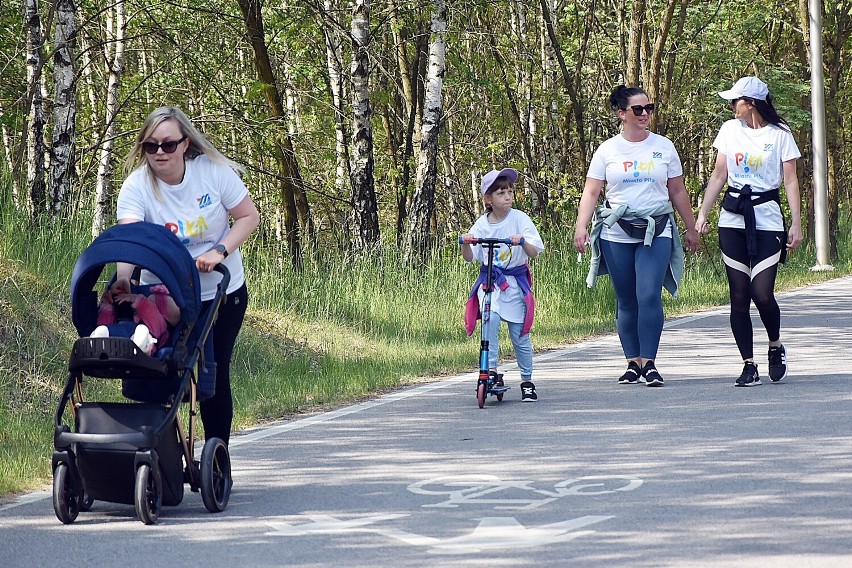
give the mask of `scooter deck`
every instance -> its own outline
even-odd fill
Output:
[[[509,386],[500,386],[496,387],[493,387],[488,390],[489,395],[490,394],[502,394],[511,389],[513,387]]]

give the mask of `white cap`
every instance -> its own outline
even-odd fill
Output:
[[[481,192],[483,196],[499,177],[506,177],[512,183],[516,182],[519,174],[515,169],[508,167],[501,170],[493,170],[484,175],[481,182]]]
[[[743,97],[760,100],[765,100],[769,92],[767,85],[762,81],[756,77],[750,76],[739,78],[730,90],[719,92],[719,96],[727,100],[734,100]]]

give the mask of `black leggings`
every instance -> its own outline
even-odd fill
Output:
[[[226,299],[220,306],[217,319],[212,329],[216,367],[216,377],[215,396],[199,403],[206,439],[217,437],[228,443],[233,419],[233,403],[230,380],[230,366],[233,348],[245,316],[248,298],[247,287],[244,283],[239,289],[227,295]],[[212,302],[207,301],[202,304],[205,310]]]
[[[750,311],[751,301],[756,306],[770,342],[780,340],[780,310],[774,295],[774,288],[782,249],[786,244],[784,231],[757,231],[757,255],[749,260],[747,252],[745,229],[719,228],[719,241],[729,285],[731,310],[730,323],[735,340],[743,360],[754,359],[753,340],[753,329]]]

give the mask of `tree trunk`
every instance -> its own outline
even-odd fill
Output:
[[[54,216],[58,215],[67,198],[74,169],[74,156],[76,133],[75,129],[76,111],[76,78],[73,62],[73,56],[77,32],[76,21],[76,7],[73,0],[57,0],[56,6],[57,18],[55,28],[54,76],[55,94],[53,109],[53,132],[49,182]]]
[[[302,240],[297,224],[301,224],[302,230],[310,237],[313,233],[313,224],[311,220],[306,194],[291,140],[285,129],[286,113],[276,81],[265,40],[265,35],[260,0],[239,0],[250,43],[255,54],[255,64],[271,116],[277,120],[275,154],[278,166],[285,231],[292,263],[296,267],[302,267]]]
[[[126,28],[124,0],[117,0],[112,8],[107,13],[106,36],[107,42],[105,49],[106,59],[109,63],[105,111],[105,131],[100,152],[99,165],[96,184],[95,207],[92,225],[92,236],[96,238],[106,227],[113,189],[113,168],[112,155],[118,126],[115,120],[119,105],[119,91],[124,63],[125,35]]]
[[[561,50],[560,44],[556,35],[549,4],[549,0],[540,0],[546,30],[563,78],[563,86],[568,96],[575,125],[580,163],[586,164],[586,144],[583,106],[579,98],[579,92],[569,71]],[[579,69],[576,74],[579,76]]]
[[[645,23],[645,16],[646,4],[645,0],[634,0],[632,4],[632,15],[630,23],[628,55],[627,59],[626,80],[627,86],[640,86],[641,70],[641,51],[642,39],[644,35]]]
[[[351,71],[353,99],[352,163],[351,167],[353,219],[357,232],[356,249],[364,251],[370,250],[379,242],[380,234],[374,176],[374,159],[372,121],[369,87],[370,61],[369,55],[370,33],[370,0],[356,0],[354,5],[351,28],[352,36],[352,58]]]
[[[38,0],[26,0],[25,9],[25,21],[27,32],[27,77],[29,109],[29,123],[27,145],[27,186],[29,190],[29,197],[27,201],[18,203],[18,207],[23,209],[34,217],[39,211],[43,211],[46,206],[45,159],[44,130],[45,121],[42,90],[42,69],[43,65],[42,38],[42,28]]]
[[[429,51],[429,66],[426,87],[417,174],[417,186],[412,200],[405,251],[405,260],[424,259],[431,243],[429,231],[435,204],[435,190],[437,174],[437,158],[438,142],[443,111],[442,95],[443,79],[445,71],[445,41],[447,8],[444,0],[434,0],[431,22],[431,39]]]
[[[328,25],[322,25],[326,48],[326,57],[329,80],[329,87],[333,105],[335,129],[335,154],[336,158],[335,181],[338,196],[343,195],[350,177],[349,148],[346,139],[346,114],[343,107],[343,102],[346,96],[343,79],[342,48],[342,40],[340,31],[334,26]],[[324,8],[326,12],[337,11],[337,0],[324,0]]]

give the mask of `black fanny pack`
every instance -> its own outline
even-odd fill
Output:
[[[646,220],[639,218],[627,220],[625,219],[618,219],[617,223],[625,232],[629,237],[637,239],[644,240],[648,224]],[[659,236],[665,229],[668,224],[669,218],[669,214],[664,214],[653,217],[656,225],[655,230],[654,237]]]

